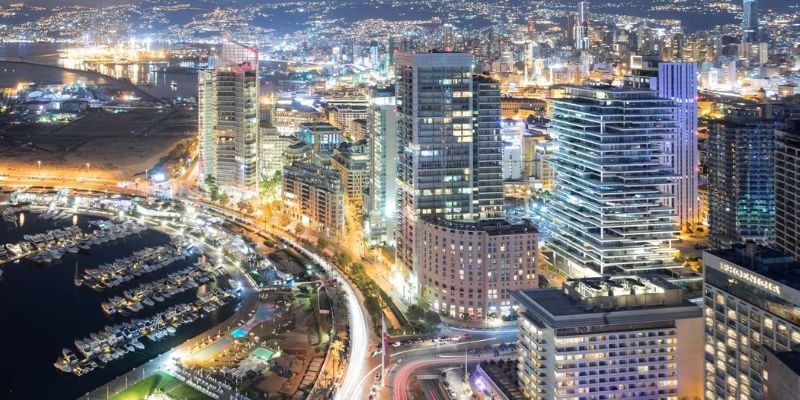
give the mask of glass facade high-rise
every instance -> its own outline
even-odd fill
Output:
[[[775,156],[775,243],[776,247],[789,254],[793,255],[796,259],[800,259],[800,213],[798,212],[800,204],[800,131],[795,121],[795,126],[782,130],[776,131]]]
[[[707,143],[710,240],[715,247],[722,247],[750,240],[763,243],[768,243],[774,241],[775,215],[774,164],[775,130],[785,125],[778,119],[766,119],[761,116],[761,110],[755,109],[733,109],[725,118],[709,122],[709,138]]]
[[[209,69],[199,72],[198,108],[199,112],[199,140],[201,148],[201,160],[204,176],[212,176],[220,188],[253,194],[257,190],[259,181],[258,148],[259,127],[258,108],[258,55],[256,50],[225,38],[218,52],[209,58]]]
[[[552,99],[552,117],[549,129],[557,148],[551,159],[556,174],[553,195],[546,208],[553,225],[548,245],[553,250],[555,266],[573,277],[596,276],[648,272],[681,267],[673,260],[671,244],[677,231],[675,213],[667,203],[674,197],[668,192],[675,176],[670,165],[672,154],[666,151],[676,135],[676,107],[674,101],[658,97],[654,91],[605,87],[565,87],[565,98]]]
[[[396,58],[398,126],[397,201],[398,206],[397,257],[400,264],[413,271],[415,267],[414,254],[414,225],[419,217],[433,217],[445,220],[473,221],[503,217],[502,166],[502,141],[500,137],[500,100],[498,83],[488,78],[473,75],[474,58],[470,53],[399,53]]]
[[[742,31],[742,42],[750,43],[754,43],[758,42],[759,28],[759,11],[758,0],[743,0],[743,8],[742,23],[741,27]]]
[[[660,97],[673,100],[677,108],[676,117],[677,133],[666,151],[673,155],[671,164],[675,175],[675,184],[670,187],[675,198],[670,202],[678,217],[678,224],[681,229],[687,229],[700,221],[698,182],[699,155],[698,150],[698,107],[697,103],[698,83],[698,71],[696,62],[662,62],[658,55],[633,55],[631,59],[631,75],[625,77],[625,84],[634,88],[655,90]]]
[[[396,212],[397,187],[395,180],[397,173],[397,121],[396,98],[393,90],[374,90],[367,121],[367,126],[370,143],[370,154],[369,158],[371,175],[366,203],[368,216],[367,225],[369,232],[365,232],[371,241],[376,242],[392,243],[394,239],[394,231]]]

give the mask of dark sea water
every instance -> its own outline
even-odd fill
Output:
[[[93,247],[89,253],[65,254],[62,259],[50,265],[40,266],[25,260],[0,266],[4,272],[0,286],[0,399],[74,399],[223,321],[232,314],[235,304],[229,304],[209,316],[178,328],[176,335],[155,343],[146,338],[141,338],[146,350],[129,353],[101,368],[80,377],[60,372],[52,365],[64,347],[75,349],[73,342],[101,330],[107,325],[129,320],[121,316],[107,317],[99,307],[102,302],[142,283],[159,279],[176,270],[188,266],[196,260],[196,255],[174,263],[154,273],[143,275],[115,288],[98,292],[86,287],[75,288],[73,279],[76,262],[80,271],[127,255],[136,250],[149,246],[163,245],[169,242],[169,237],[162,233],[147,229],[139,235]],[[33,234],[72,224],[72,220],[54,222],[37,218],[36,214],[26,213],[24,225],[16,228],[4,222],[0,227],[0,244],[22,240],[23,234]],[[186,291],[133,315],[138,318],[150,316],[173,304],[193,301],[199,288]],[[84,231],[89,231],[88,220],[97,218],[80,216],[77,221]]]

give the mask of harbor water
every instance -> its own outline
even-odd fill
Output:
[[[92,247],[90,251],[66,255],[50,264],[41,265],[25,259],[0,266],[4,273],[0,282],[0,353],[4,357],[0,367],[0,399],[75,399],[105,383],[223,321],[232,314],[236,306],[235,301],[196,321],[180,327],[175,334],[157,342],[142,338],[145,349],[129,353],[105,366],[80,377],[57,370],[53,365],[54,360],[61,355],[62,348],[75,349],[74,341],[103,330],[105,326],[127,321],[131,318],[146,318],[175,304],[190,302],[196,299],[198,290],[209,290],[214,283],[185,291],[128,317],[117,315],[108,316],[101,310],[101,303],[143,283],[157,280],[196,261],[197,255],[175,262],[162,269],[136,278],[119,286],[99,292],[85,286],[75,287],[74,280],[76,265],[79,275],[84,268],[93,268],[116,259],[129,256],[133,252],[142,248],[169,244],[170,238],[166,234],[149,229],[139,234]],[[88,221],[97,217],[80,216],[58,221],[46,220],[33,213],[25,212],[23,223],[15,225],[0,221],[0,244],[23,240],[23,235],[39,233],[76,224],[86,232],[91,231]]]

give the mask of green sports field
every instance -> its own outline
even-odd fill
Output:
[[[159,391],[167,395],[176,400],[210,400],[209,397],[196,390],[170,375],[164,372],[158,372],[124,391],[110,398],[110,400],[144,400],[150,395]]]

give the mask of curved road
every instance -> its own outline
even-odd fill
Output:
[[[364,384],[367,377],[373,371],[366,371],[365,367],[372,363],[368,351],[371,342],[376,341],[368,323],[368,314],[363,304],[356,295],[356,291],[337,269],[320,256],[306,249],[290,239],[282,237],[283,240],[297,249],[320,265],[340,282],[345,290],[350,328],[350,342],[347,366],[342,380],[334,398],[338,400],[346,400],[366,398],[368,391]],[[125,194],[132,194],[130,190],[114,187],[103,181],[95,182],[78,182],[71,184],[65,181],[57,182],[41,179],[25,182],[25,178],[17,177],[7,177],[6,185],[34,185],[38,187],[50,186],[54,188],[63,188],[67,187],[77,190],[97,190],[99,185],[103,190]],[[257,224],[240,214],[231,212],[211,204],[184,199],[179,199],[200,208],[211,209],[221,214],[240,220],[247,220],[250,224],[252,231]]]

